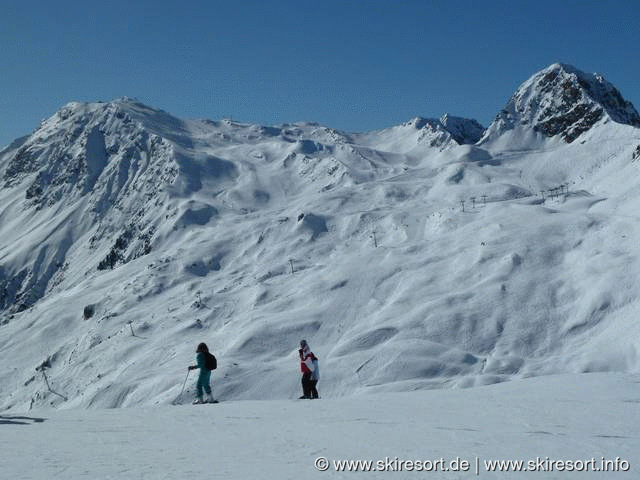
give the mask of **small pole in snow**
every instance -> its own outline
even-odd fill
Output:
[[[475,209],[475,207],[476,197],[471,197],[472,204],[472,208]]]
[[[373,230],[372,235],[374,241],[374,245],[376,249],[378,246],[377,241],[376,234],[375,230]]]
[[[487,195],[485,194],[486,195],[482,195],[483,200],[483,204],[486,206]]]
[[[461,203],[462,211],[463,212],[465,211],[464,207],[465,203],[465,202],[466,201],[462,200],[459,202]]]
[[[44,362],[38,367],[35,369],[41,371],[42,374],[46,384],[48,391],[60,397],[65,401],[69,401],[67,397],[53,390],[50,385],[48,378],[45,372],[45,369],[50,366],[49,359]]]
[[[291,274],[294,274],[294,268],[293,259],[290,259],[289,262],[290,262],[291,270]]]
[[[127,322],[130,327],[131,332],[132,336],[136,337],[134,330],[132,326],[133,321],[131,320]]]

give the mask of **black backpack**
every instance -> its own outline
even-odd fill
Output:
[[[205,356],[205,368],[208,370],[215,370],[217,367],[217,361],[215,356],[209,352],[204,352]]]

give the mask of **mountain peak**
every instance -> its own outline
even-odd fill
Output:
[[[632,104],[623,98],[619,91],[600,74],[587,74],[570,65],[562,63],[554,63],[534,75],[520,86],[490,126],[485,137],[498,136],[521,125],[527,125],[547,137],[561,136],[567,143],[571,143],[605,117],[618,123],[640,127],[640,116]]]
[[[485,129],[477,120],[453,116],[448,114],[444,114],[438,119],[432,119],[421,117],[416,117],[403,124],[416,130],[421,130],[428,129],[442,133],[453,140],[460,145],[469,144],[475,144],[483,135]]]
[[[486,129],[478,122],[474,119],[470,119],[453,116],[449,114],[444,114],[439,120],[440,124],[444,126],[447,131],[451,134],[458,144],[475,144],[481,139]]]

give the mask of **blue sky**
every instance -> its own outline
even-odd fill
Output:
[[[257,1],[243,0],[121,1],[101,0],[63,1],[1,0],[0,5],[0,146],[30,131],[68,101],[105,101],[127,95],[183,118],[232,118],[246,122],[270,124],[310,120],[347,131],[365,131],[394,125],[416,116],[438,117],[445,113],[474,118],[487,126],[518,86],[534,73],[558,60],[588,72],[599,72],[620,89],[623,96],[640,108],[640,8],[636,1],[537,1],[281,0]]]

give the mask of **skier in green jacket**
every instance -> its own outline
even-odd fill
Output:
[[[211,355],[206,344],[201,342],[196,349],[196,364],[188,367],[189,370],[200,369],[200,371],[196,386],[197,390],[197,399],[193,402],[194,404],[211,403],[216,403],[212,396],[212,392],[210,384],[211,372],[215,367],[207,363],[207,356]],[[206,393],[206,398],[204,398],[204,393]]]

